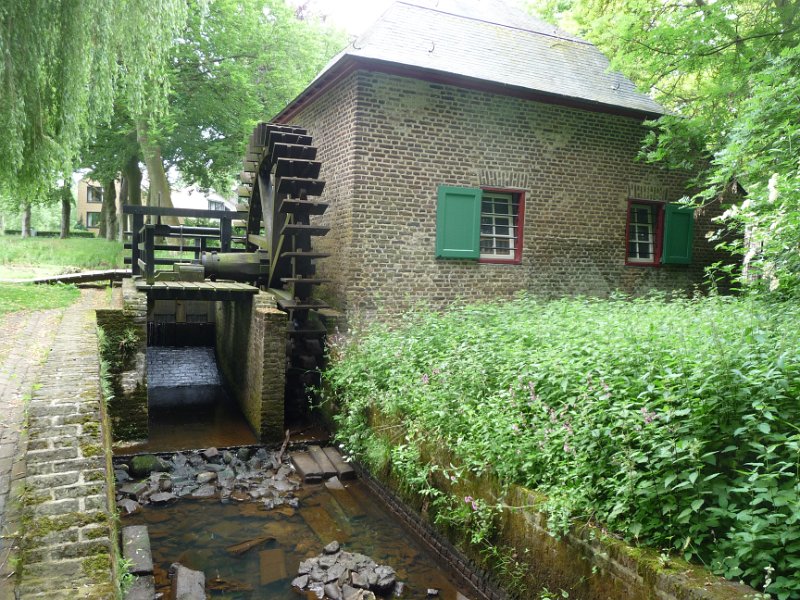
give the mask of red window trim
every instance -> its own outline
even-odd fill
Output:
[[[493,259],[479,258],[478,262],[484,264],[497,264],[516,265],[521,264],[524,235],[525,192],[524,190],[512,188],[490,187],[483,187],[482,185],[481,190],[487,192],[510,194],[518,196],[519,200],[519,210],[518,217],[517,236],[515,248],[515,254],[513,259]]]
[[[664,208],[664,202],[648,200],[643,200],[635,198],[628,198],[626,208],[625,243],[624,247],[625,255],[625,265],[639,267],[661,267],[661,261],[663,234]],[[655,206],[656,210],[654,250],[654,258],[652,262],[633,262],[629,261],[629,246],[631,203]]]

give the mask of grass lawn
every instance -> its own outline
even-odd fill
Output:
[[[45,274],[54,274],[76,270],[93,270],[123,267],[123,248],[121,243],[108,241],[103,239],[77,238],[64,239],[52,238],[22,238],[15,236],[1,236],[0,244],[0,278],[20,278]]]
[[[38,310],[65,307],[75,301],[79,295],[79,291],[75,286],[55,285],[9,284],[0,284],[0,316],[13,312],[24,310]]]

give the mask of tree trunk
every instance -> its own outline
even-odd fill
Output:
[[[116,190],[115,182],[112,178],[104,187],[103,200],[103,219],[105,223],[105,228],[101,235],[104,235],[107,240],[112,241],[116,239],[117,225]]]
[[[73,197],[71,189],[71,181],[69,177],[65,176],[60,195],[61,210],[60,231],[60,238],[65,239],[69,237],[70,231],[71,207]]]
[[[150,141],[149,134],[146,122],[140,120],[137,124],[137,137],[143,156],[149,179],[150,186],[149,190],[150,206],[172,208],[170,188],[164,167],[160,146]],[[161,223],[175,225],[179,224],[178,219],[174,217],[161,217]]]
[[[142,175],[139,166],[139,159],[138,155],[132,155],[123,166],[122,171],[122,180],[125,187],[124,196],[121,188],[121,200],[122,204],[141,206],[142,202],[141,195],[141,185]],[[121,231],[128,230],[132,227],[132,219],[128,216],[121,220]]]
[[[31,208],[30,204],[25,204],[23,208],[21,226],[21,237],[24,238],[31,237]]]

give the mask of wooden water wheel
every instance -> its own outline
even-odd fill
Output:
[[[317,318],[317,311],[328,305],[312,298],[313,288],[326,280],[316,277],[315,260],[329,256],[312,250],[312,237],[328,234],[329,228],[310,224],[311,215],[322,215],[329,205],[316,199],[324,190],[324,181],[319,179],[321,163],[315,160],[317,151],[305,129],[299,127],[260,123],[254,128],[243,163],[239,195],[249,206],[246,240],[248,250],[261,254],[269,266],[259,284],[275,293],[279,307],[290,315],[287,335],[287,375],[286,400],[288,416],[297,416],[306,404],[309,387],[319,383],[319,368],[323,354],[324,329]]]

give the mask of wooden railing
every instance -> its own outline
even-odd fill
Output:
[[[244,252],[245,236],[233,236],[233,221],[246,221],[248,212],[188,209],[124,205],[122,211],[124,215],[131,215],[132,221],[131,230],[125,232],[131,240],[123,246],[131,251],[131,256],[125,258],[125,263],[130,264],[133,276],[144,276],[149,285],[153,283],[157,265],[169,265],[187,260],[185,258],[156,258],[156,251],[165,251],[194,252],[194,259],[199,259],[201,253],[208,250],[217,250],[221,252]],[[218,227],[187,226],[161,224],[161,217],[182,217],[208,219],[220,221]],[[173,243],[167,243],[167,239],[172,239]],[[183,243],[190,239],[193,243]],[[180,240],[176,245],[175,239]]]

